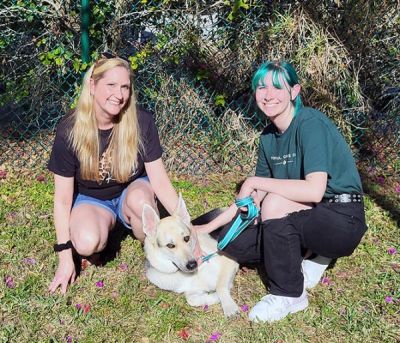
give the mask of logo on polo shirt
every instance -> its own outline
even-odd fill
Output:
[[[293,163],[295,159],[296,155],[296,153],[291,153],[280,156],[271,156],[271,159],[274,165],[285,165],[289,163]]]

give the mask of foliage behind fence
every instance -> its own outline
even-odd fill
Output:
[[[364,49],[357,58],[352,52],[354,43],[335,20],[331,19],[330,32],[325,20],[317,20],[333,13],[341,13],[351,25],[349,14],[335,2],[307,2],[301,7],[294,1],[253,1],[237,0],[215,1],[115,1],[98,0],[90,2],[90,17],[91,61],[95,60],[103,50],[111,50],[130,60],[135,76],[135,85],[140,103],[155,114],[165,152],[165,161],[170,171],[195,174],[231,171],[247,174],[252,172],[256,157],[258,133],[265,121],[256,109],[250,87],[251,74],[264,59],[287,59],[296,65],[302,79],[304,102],[324,111],[335,121],[353,147],[359,161],[377,176],[399,178],[399,99],[398,55],[398,37],[392,38],[399,17],[395,2],[384,3],[391,15],[376,17],[375,28],[381,37],[390,39],[379,43],[391,53],[384,53],[389,68],[375,68],[377,61],[363,58],[363,51],[372,51],[377,38],[364,39]],[[0,57],[1,61],[0,88],[0,167],[17,171],[44,165],[51,147],[54,129],[61,116],[73,106],[83,73],[88,67],[81,59],[80,36],[80,4],[77,0],[60,1],[6,0],[0,6]],[[365,82],[367,73],[379,86],[379,92],[374,93],[371,81]],[[378,15],[383,11],[380,7],[365,4]],[[348,2],[346,6],[363,4],[361,0]],[[353,22],[356,34],[360,29],[359,24]]]

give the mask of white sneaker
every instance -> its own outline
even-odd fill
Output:
[[[288,314],[297,312],[306,309],[308,306],[308,301],[307,294],[304,290],[300,297],[291,297],[279,296],[270,294],[262,298],[252,309],[249,314],[249,319],[256,322],[271,322],[279,320],[287,316]]]
[[[303,260],[302,264],[302,268],[304,277],[304,289],[310,289],[316,286],[320,280],[324,272],[329,265],[332,259],[318,255],[318,256],[311,260]]]

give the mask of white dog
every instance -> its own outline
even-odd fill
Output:
[[[224,314],[227,318],[239,313],[239,308],[230,295],[230,290],[239,266],[236,262],[220,254],[215,255],[205,262],[201,261],[201,253],[208,254],[217,251],[217,242],[207,234],[196,234],[192,231],[190,217],[180,194],[177,208],[172,216],[161,219],[151,206],[144,205],[142,216],[143,228],[146,235],[144,243],[145,254],[148,261],[146,275],[150,282],[162,289],[185,294],[188,303],[192,306],[201,306],[215,304],[221,302]]]

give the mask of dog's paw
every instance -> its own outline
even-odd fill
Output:
[[[240,316],[240,311],[239,307],[235,304],[231,304],[227,306],[223,306],[223,311],[226,318],[232,319],[236,318]]]
[[[206,305],[211,305],[216,304],[220,302],[218,295],[215,293],[207,293],[203,292],[201,293],[186,293],[186,299],[189,305],[195,307],[202,307]]]

